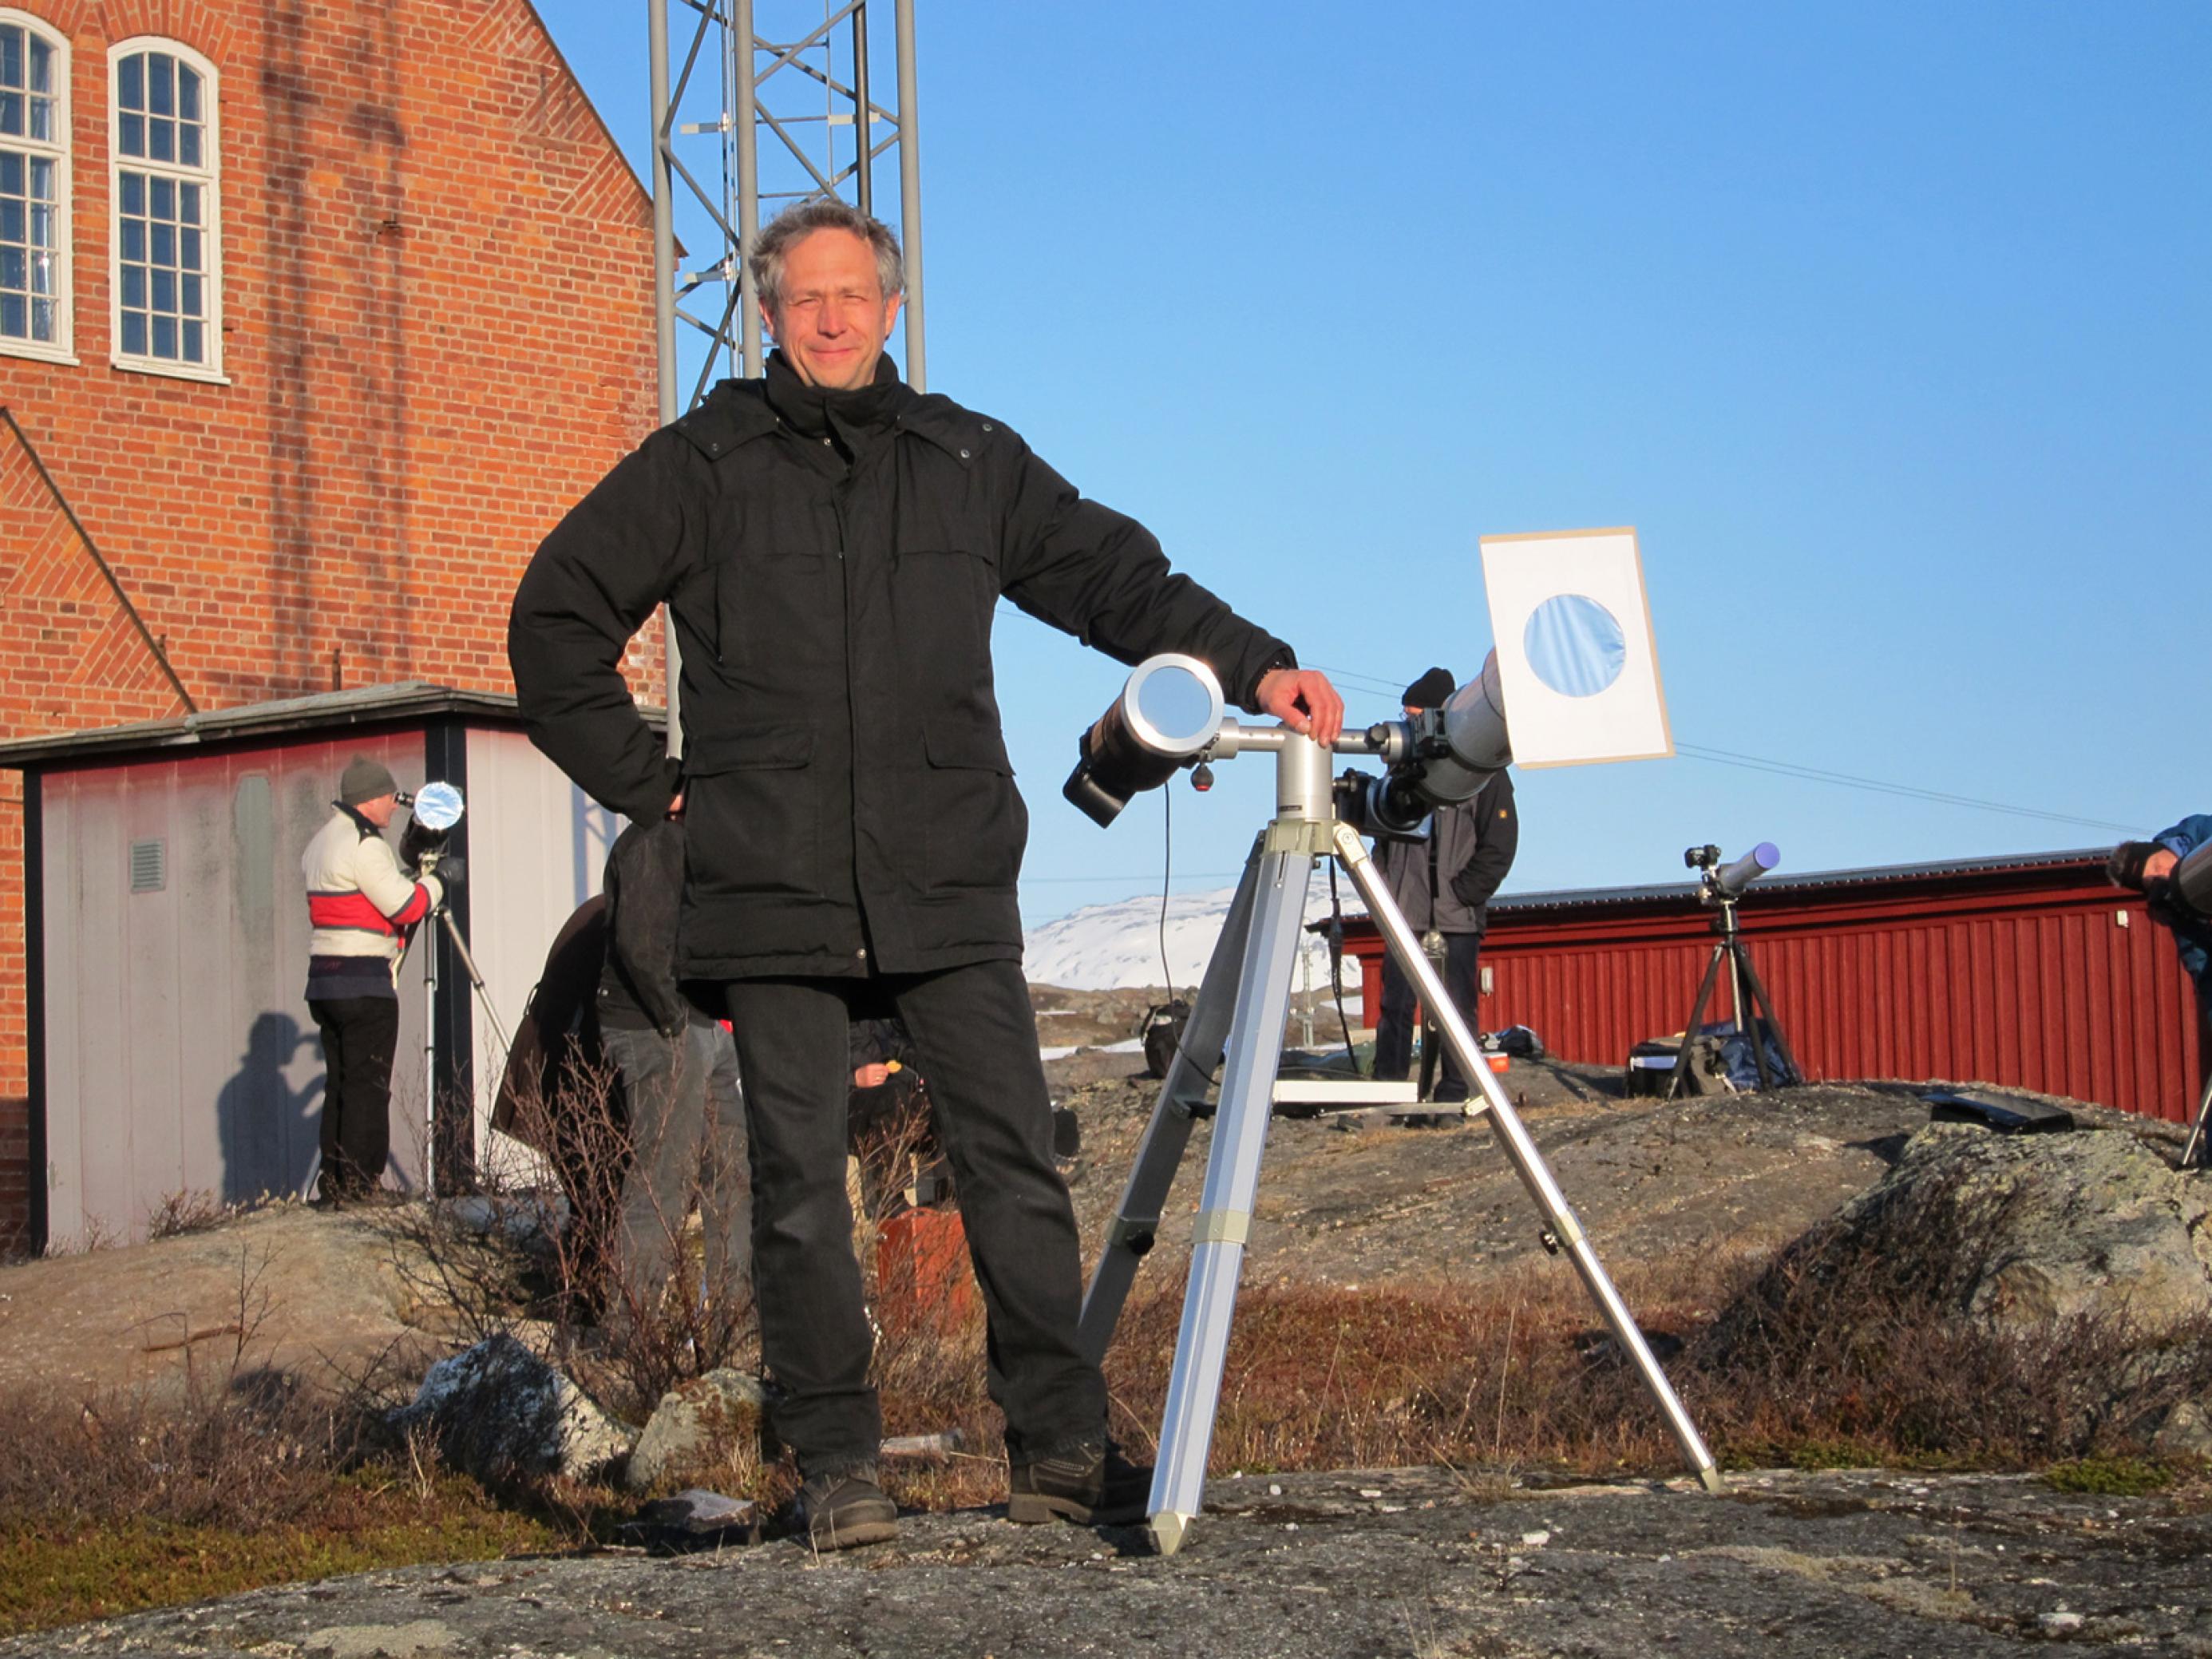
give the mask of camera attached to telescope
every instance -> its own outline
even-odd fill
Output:
[[[1699,873],[1701,902],[1708,905],[1733,903],[1752,883],[1779,866],[1779,854],[1773,843],[1762,842],[1735,860],[1723,864],[1721,848],[1712,843],[1685,849],[1684,866]]]

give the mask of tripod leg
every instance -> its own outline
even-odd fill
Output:
[[[2191,1166],[2206,1129],[2208,1113],[2212,1113],[2212,1078],[2209,1076],[2191,1134],[2181,1156],[2178,1167],[2185,1170]]]
[[[1683,1042],[1677,1052],[1666,1098],[1674,1099],[1683,1091],[1690,1052],[1696,1037],[1703,1015],[1715,985],[1726,945],[1724,942],[1714,945],[1708,967],[1693,1005],[1685,1032]]]
[[[1168,1070],[1085,1297],[1078,1331],[1081,1351],[1092,1362],[1103,1361],[1139,1263],[1155,1240],[1162,1210],[1186,1149],[1194,1120],[1220,1060],[1237,999],[1237,981],[1249,933],[1261,855],[1255,843],[1213,951],[1175,1056]]]
[[[1425,1103],[1431,1100],[1438,1071],[1437,1060],[1439,1047],[1437,1028],[1425,1009],[1421,1024],[1421,1056],[1419,1078],[1418,1100]]]
[[[1273,1099],[1312,854],[1279,850],[1261,854],[1205,1182],[1194,1230],[1194,1246],[1149,1502],[1154,1540],[1163,1553],[1173,1553],[1199,1511],[1235,1304]]]
[[[1786,1070],[1785,1075],[1804,1076],[1788,1045],[1785,1035],[1770,997],[1752,962],[1748,946],[1739,944],[1737,947],[1741,953],[1741,972],[1751,990],[1755,1013],[1763,1018],[1772,1034],[1774,1048]],[[1758,1023],[1755,1018],[1753,1026],[1755,1047],[1754,1052],[1761,1060],[1762,1087],[1766,1086],[1763,1044],[1759,1044]]]
[[[1747,951],[1739,939],[1730,939],[1727,946],[1730,954],[1730,978],[1736,1005],[1735,1023],[1738,1031],[1745,1036],[1752,1049],[1759,1092],[1767,1091],[1776,1086],[1761,1027],[1762,1010],[1756,997],[1747,1002],[1743,993],[1747,978],[1757,981],[1750,965]]]
[[[1481,1089],[1498,1139],[1623,1350],[1630,1355],[1665,1417],[1681,1451],[1708,1490],[1718,1492],[1722,1486],[1713,1459],[1656,1358],[1495,1076],[1483,1062],[1473,1035],[1448,998],[1355,831],[1340,823],[1334,832],[1336,846],[1394,957],[1435,1012],[1448,1043],[1467,1076]]]
[[[468,977],[504,1054],[511,1049],[511,1042],[492,1002],[486,985],[451,910],[441,908],[438,913],[443,922],[459,963]]]

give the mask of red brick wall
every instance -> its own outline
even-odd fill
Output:
[[[71,43],[74,367],[0,354],[0,392],[201,708],[404,679],[509,690],[503,642],[506,605],[527,555],[561,513],[653,424],[650,205],[526,0],[12,0]],[[108,46],[138,33],[168,36],[211,59],[219,77],[223,372],[228,386],[120,370],[111,365]],[[179,714],[184,705],[11,434],[0,425],[0,738]],[[0,772],[0,1244],[25,1222],[34,1172],[27,1166],[20,775]],[[643,643],[631,655],[640,690],[659,699]]]

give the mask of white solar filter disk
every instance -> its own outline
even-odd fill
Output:
[[[1485,583],[1515,763],[1522,767],[1561,766],[1668,757],[1673,751],[1635,531],[1617,528],[1484,537],[1480,540]]]
[[[441,781],[428,783],[415,792],[411,811],[414,819],[427,830],[448,830],[459,823],[464,812],[464,803],[460,790],[450,784]]]

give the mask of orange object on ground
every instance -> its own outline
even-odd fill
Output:
[[[878,1224],[877,1252],[878,1317],[886,1328],[902,1332],[927,1327],[947,1333],[974,1316],[977,1305],[977,1291],[970,1267],[963,1221],[957,1210],[926,1207],[905,1210]]]
[[[1486,1056],[1490,1068],[1493,1073],[1501,1073],[1510,1071],[1510,1059],[1508,1054],[1502,1053],[1493,1053]]]

